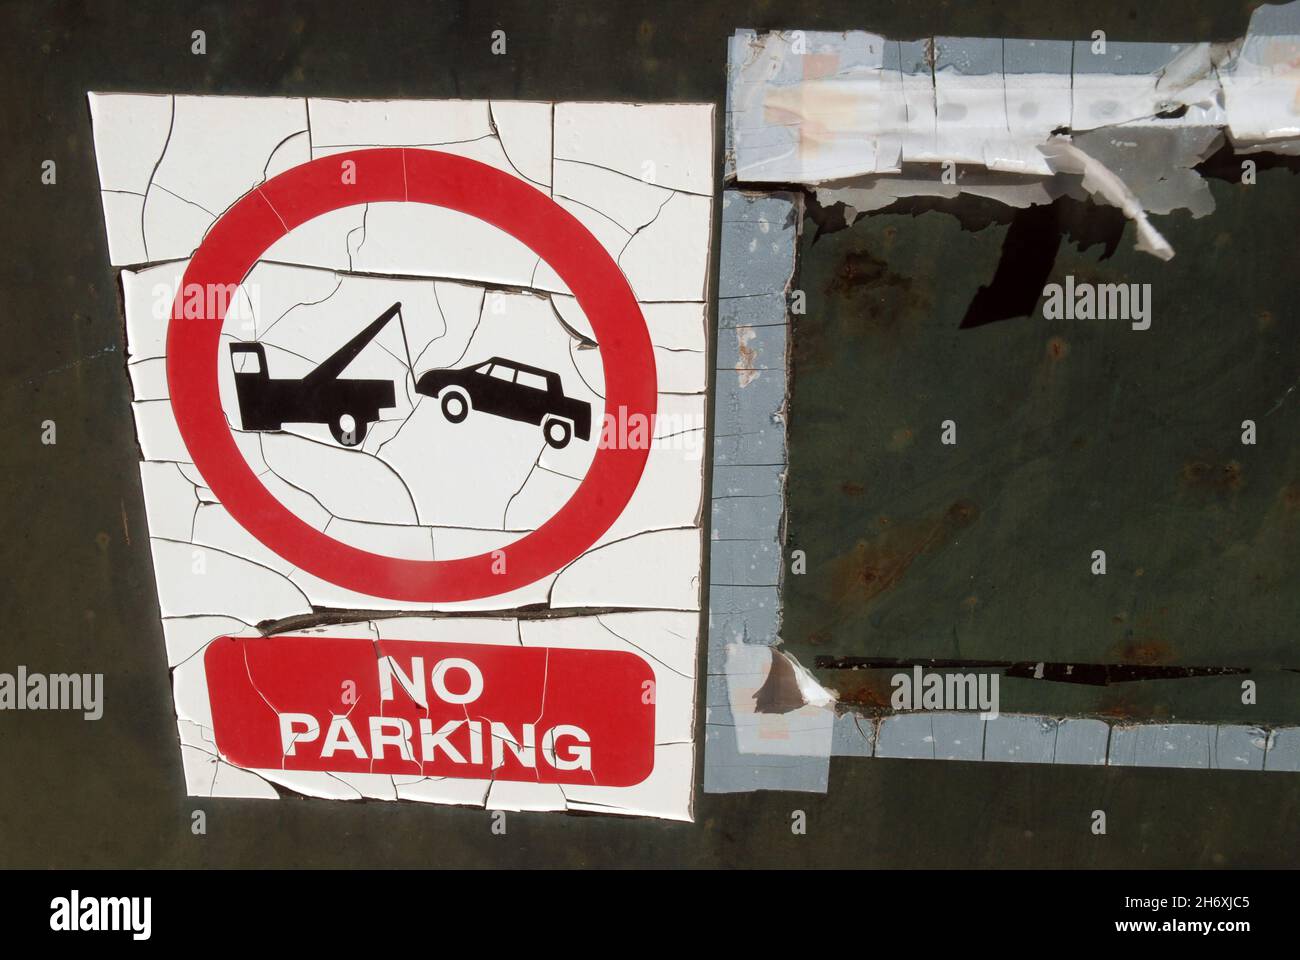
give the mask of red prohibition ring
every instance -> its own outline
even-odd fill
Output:
[[[599,444],[590,468],[571,498],[541,527],[497,551],[459,559],[423,561],[390,557],[353,547],[316,530],[281,504],[254,474],[238,449],[222,409],[218,384],[219,344],[225,316],[207,316],[207,295],[201,318],[185,317],[186,291],[235,288],[274,242],[301,224],[332,210],[372,202],[427,203],[468,214],[505,231],[541,257],[567,285],[588,318],[600,347],[606,386],[605,413],[630,424],[638,414],[652,427],[657,405],[656,369],[648,329],[635,297],[617,264],[583,225],[548,196],[509,174],[468,158],[422,149],[378,148],[331,155],[294,167],[249,192],[216,221],[191,259],[174,304],[167,336],[167,377],[175,420],[196,468],[231,516],[264,545],[305,571],[344,588],[372,596],[407,602],[456,602],[498,595],[534,582],[560,569],[594,544],[621,514],[639,483],[649,452],[648,445]]]

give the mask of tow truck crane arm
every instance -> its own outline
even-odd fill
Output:
[[[392,318],[400,313],[402,303],[396,302],[381,315],[304,377],[304,386],[336,379],[344,370]]]

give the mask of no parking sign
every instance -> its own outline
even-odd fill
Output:
[[[326,797],[430,800],[506,808],[589,809],[689,818],[693,762],[694,675],[698,628],[706,348],[705,309],[712,188],[711,108],[698,106],[329,101],[91,95],[110,249],[123,270],[128,350],[154,559],[190,793],[274,797],[287,790]],[[150,132],[165,119],[168,133],[152,150]]]
[[[197,468],[222,503],[245,528],[275,552],[327,580],[367,594],[399,600],[458,601],[497,595],[556,571],[583,552],[607,530],[637,489],[650,445],[621,443],[617,432],[603,432],[590,468],[572,498],[544,525],[507,547],[457,560],[416,561],[364,552],[315,530],[283,506],[259,482],[236,447],[221,407],[216,377],[223,316],[207,316],[207,305],[221,303],[222,297],[203,296],[204,314],[188,316],[189,290],[233,289],[274,242],[309,220],[344,207],[375,202],[427,203],[460,211],[507,231],[537,253],[565,282],[592,325],[604,365],[606,417],[653,421],[657,399],[654,354],[642,314],[623,274],[596,238],[571,214],[535,188],[477,161],[440,152],[394,148],[341,153],[293,168],[247,193],[214,224],[191,260],[175,302],[169,329],[167,375],[175,419]]]

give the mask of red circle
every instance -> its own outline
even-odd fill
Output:
[[[653,423],[657,401],[655,362],[648,330],[633,292],[613,259],[583,224],[545,194],[512,176],[475,160],[430,150],[380,148],[331,155],[292,168],[246,194],[215,222],[190,261],[174,304],[167,337],[167,374],[172,407],[183,440],[206,483],[236,521],[270,549],[303,570],[339,586],[368,595],[407,602],[454,602],[498,595],[539,580],[577,558],[602,536],[620,515],[637,487],[649,453],[648,444],[599,443],[590,468],[571,498],[541,527],[499,550],[461,559],[422,561],[375,554],[341,542],[312,527],[279,502],[252,472],[235,442],[221,405],[218,384],[219,342],[225,315],[208,316],[209,291],[234,291],[272,243],[305,222],[332,210],[373,202],[422,202],[465,213],[505,231],[541,257],[568,286],[589,320],[600,348],[606,387],[605,412],[619,423]],[[196,304],[185,293],[201,290],[199,316],[185,316]]]

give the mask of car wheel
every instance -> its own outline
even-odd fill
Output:
[[[548,418],[543,425],[543,433],[547,444],[556,449],[565,448],[571,439],[572,431],[570,424],[566,421],[554,418]]]
[[[459,423],[465,420],[468,414],[470,407],[468,399],[463,393],[457,390],[445,392],[441,399],[441,408],[444,416],[450,423]]]
[[[337,442],[346,447],[353,447],[359,445],[364,439],[367,429],[367,421],[348,413],[343,413],[333,420],[330,424],[331,433]]]

